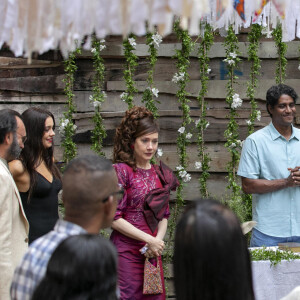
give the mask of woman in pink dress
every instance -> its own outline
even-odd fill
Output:
[[[165,246],[163,241],[167,228],[167,220],[169,216],[169,192],[178,186],[178,180],[167,166],[161,163],[160,166],[151,164],[150,161],[157,151],[158,143],[158,127],[151,112],[143,107],[135,107],[125,112],[125,116],[116,131],[114,150],[114,165],[120,183],[124,189],[124,195],[118,206],[112,226],[113,230],[111,238],[117,249],[119,257],[118,271],[121,300],[131,299],[129,300],[150,299],[161,300],[165,299],[165,294],[161,256]],[[144,262],[146,257],[151,258],[150,262],[156,266],[156,260],[159,263],[163,288],[163,293],[150,295],[143,295]]]

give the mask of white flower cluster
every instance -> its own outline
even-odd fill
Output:
[[[161,148],[158,148],[157,151],[157,156],[161,157],[163,154],[163,152]]]
[[[106,45],[104,45],[105,41],[106,40],[102,39],[100,41],[99,51],[101,51],[105,49],[106,49]],[[91,47],[91,52],[94,54],[95,53],[97,49],[93,47],[92,49]]]
[[[196,161],[194,166],[196,170],[197,169],[200,169],[202,167],[202,163],[197,161]]]
[[[157,33],[155,34],[153,34],[152,37],[152,42],[149,44],[152,45],[152,44],[155,45],[156,47],[160,47],[159,46],[162,41],[162,36]]]
[[[126,98],[128,97],[128,93],[124,92],[120,95],[120,99],[125,102]]]
[[[207,70],[207,74],[210,74],[211,70],[209,67]]]
[[[233,100],[231,106],[232,109],[235,109],[242,106],[242,104],[243,100],[241,98],[240,100],[239,94],[234,94],[233,96]]]
[[[261,111],[259,111],[261,110],[257,111],[257,120],[260,121],[261,119]]]
[[[236,140],[235,144],[234,141],[229,147],[230,149],[231,147],[231,149],[239,146],[242,147],[243,143],[241,140]]]
[[[158,97],[159,90],[156,88],[152,88],[148,87],[148,88],[152,93],[155,97]]]
[[[180,172],[178,173],[181,178],[182,178],[184,182],[189,182],[191,179],[191,175],[185,170],[184,169],[182,166],[178,166],[177,165],[176,170]]]
[[[199,119],[195,121],[195,126],[197,127],[200,122],[200,117]],[[206,130],[209,126],[210,124],[207,120],[205,127]]]
[[[184,80],[185,73],[183,72],[179,72],[181,73],[175,73],[172,79],[172,82],[177,83]]]
[[[191,133],[187,133],[186,136],[187,139],[191,139],[192,138],[192,134]]]
[[[70,124],[69,119],[62,119],[61,122],[59,129],[59,133],[62,135],[64,135],[65,131],[68,126],[70,126],[71,122]],[[72,128],[75,131],[77,128],[78,127],[74,124],[73,123]]]
[[[237,58],[237,54],[234,52],[230,52],[229,55],[230,56],[225,59],[222,61],[226,62],[230,65],[231,65],[235,64],[235,60],[233,60]]]
[[[178,130],[179,133],[182,134],[185,132],[185,127],[180,127]],[[191,139],[192,137],[192,133],[187,133],[186,136],[187,139]]]
[[[251,125],[252,124],[251,120],[246,120],[247,125]]]
[[[101,104],[101,102],[97,100],[94,99],[92,95],[90,95],[89,98],[90,102],[93,104],[94,108],[96,108],[100,106]],[[100,92],[102,93],[103,98],[107,98],[107,95],[105,91]]]
[[[136,45],[137,46],[135,38],[128,38],[128,41],[131,46],[135,49],[136,49]]]

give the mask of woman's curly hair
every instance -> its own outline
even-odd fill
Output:
[[[151,133],[158,132],[159,130],[158,124],[156,123],[153,115],[151,111],[144,107],[135,106],[131,109],[126,111],[121,123],[117,128],[114,140],[113,159],[113,163],[118,163],[122,162],[127,164],[132,167],[135,172],[136,168],[136,162],[134,157],[134,153],[132,145],[135,141],[135,139],[143,135]]]

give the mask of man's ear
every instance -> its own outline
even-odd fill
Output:
[[[116,210],[117,206],[116,199],[115,201],[114,196],[110,195],[112,196],[109,196],[107,201],[105,203],[104,202],[102,207],[105,221],[105,227],[110,227],[115,215]]]
[[[6,133],[4,140],[4,142],[8,145],[12,144],[13,140],[14,137],[12,132],[8,132],[10,133]]]

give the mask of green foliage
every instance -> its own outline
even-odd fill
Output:
[[[291,251],[274,250],[263,247],[264,248],[254,249],[250,251],[251,260],[254,261],[266,260],[270,260],[271,266],[275,266],[280,263],[283,260],[291,261],[296,259],[300,259],[300,255],[296,254]]]
[[[94,106],[95,110],[94,116],[93,116],[92,120],[94,124],[94,129],[92,130],[92,134],[91,138],[92,142],[91,149],[95,151],[99,155],[105,156],[102,150],[103,146],[103,139],[107,136],[103,122],[103,119],[101,115],[101,104],[105,101],[106,95],[104,91],[103,91],[105,70],[104,61],[100,54],[103,49],[105,49],[104,40],[98,41],[95,37],[92,46],[93,60],[93,64],[95,71],[95,75],[93,81],[93,94],[90,98]]]
[[[287,50],[287,44],[283,42],[282,41],[282,26],[279,22],[276,27],[273,31],[272,35],[274,39],[276,45],[278,56],[277,66],[276,71],[276,83],[279,84],[284,82],[286,76],[286,72],[287,60],[285,57]]]
[[[208,197],[207,182],[209,175],[209,163],[211,159],[208,153],[205,153],[206,148],[205,145],[204,133],[205,129],[209,126],[209,122],[207,121],[206,116],[207,104],[205,100],[205,96],[208,90],[207,85],[209,78],[208,76],[209,72],[209,62],[208,53],[213,43],[214,37],[213,28],[208,24],[201,24],[200,27],[204,26],[204,35],[199,45],[198,54],[199,63],[200,69],[200,74],[201,88],[198,95],[197,99],[199,104],[200,110],[200,118],[196,123],[196,127],[198,135],[197,139],[198,149],[198,156],[200,159],[202,171],[201,175],[199,179],[200,187],[200,192],[203,197]]]
[[[63,149],[63,158],[66,164],[67,163],[76,156],[77,152],[77,148],[75,143],[74,143],[72,138],[75,134],[76,126],[73,122],[73,113],[75,113],[75,105],[73,101],[74,96],[73,92],[74,82],[74,74],[77,70],[76,61],[76,55],[81,53],[81,49],[77,48],[74,52],[70,53],[68,59],[64,61],[64,68],[66,76],[63,80],[65,84],[64,90],[67,97],[67,110],[64,115],[60,122],[60,127],[59,131],[63,137],[62,143],[61,145]]]
[[[241,188],[237,182],[237,176],[236,174],[238,166],[240,156],[241,142],[239,139],[238,124],[236,120],[237,116],[236,108],[242,105],[238,95],[234,93],[234,85],[238,78],[234,74],[234,70],[237,65],[240,61],[238,47],[238,41],[231,25],[228,30],[227,38],[226,36],[225,41],[225,45],[226,59],[224,60],[228,65],[229,81],[228,79],[226,101],[229,106],[229,116],[228,114],[229,122],[227,128],[224,134],[226,140],[225,146],[230,154],[232,160],[227,164],[228,178],[228,184],[227,188],[232,190],[232,196],[233,200],[240,197]]]
[[[148,45],[149,49],[148,51],[150,55],[148,57],[150,68],[148,72],[147,85],[147,87],[143,93],[142,102],[145,103],[145,107],[150,110],[153,114],[156,119],[158,116],[158,109],[156,105],[156,103],[160,103],[157,99],[153,98],[153,94],[156,97],[153,92],[155,89],[153,81],[155,65],[157,60],[157,48],[155,47],[159,47],[159,43],[156,38],[160,39],[161,38],[158,34],[154,34],[150,32],[148,32],[146,36],[146,44]]]
[[[261,112],[257,110],[257,103],[255,99],[255,92],[257,88],[258,82],[258,76],[260,75],[261,61],[258,56],[259,41],[262,36],[262,26],[258,24],[252,24],[250,33],[248,35],[249,46],[248,49],[248,59],[251,63],[251,67],[250,78],[247,85],[247,96],[250,100],[251,106],[250,118],[247,122],[248,128],[248,136],[254,132],[254,123],[256,119],[260,122]],[[246,213],[247,215],[245,221],[252,220],[252,195],[248,194],[243,194],[243,202],[246,208]]]
[[[136,49],[136,47],[135,36],[131,34],[127,39],[123,41],[123,45],[125,60],[126,60],[123,75],[124,73],[124,78],[126,85],[126,91],[122,94],[121,99],[128,104],[128,109],[130,109],[134,106],[133,101],[134,96],[138,91],[135,85],[133,78],[134,73],[136,68],[138,64],[138,59],[137,55],[132,51]]]
[[[174,240],[174,236],[176,223],[180,210],[184,203],[183,191],[184,183],[190,181],[190,175],[185,171],[188,163],[187,150],[187,146],[189,142],[186,131],[187,126],[191,123],[190,110],[188,96],[186,89],[187,84],[189,80],[189,76],[187,72],[190,64],[189,57],[194,45],[187,31],[180,28],[179,21],[176,21],[174,25],[174,30],[179,41],[181,41],[181,50],[176,50],[175,56],[178,73],[175,74],[172,81],[178,84],[178,90],[176,94],[178,102],[181,107],[183,112],[182,117],[182,122],[177,141],[177,150],[179,157],[179,162],[180,166],[176,168],[180,184],[176,192],[176,201],[173,210],[169,219],[168,232],[168,239],[164,259],[164,263],[170,263],[173,253],[172,241]]]

